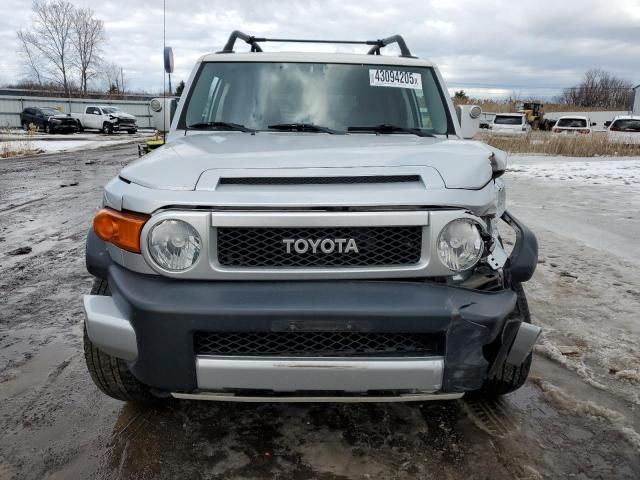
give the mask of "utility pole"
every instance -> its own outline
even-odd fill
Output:
[[[124,98],[125,91],[124,88],[123,67],[121,67],[121,93]]]

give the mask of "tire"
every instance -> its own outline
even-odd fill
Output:
[[[105,122],[103,126],[103,133],[105,133],[107,135],[111,135],[113,132],[113,126],[111,123],[107,122]]]
[[[49,134],[53,134],[55,132],[49,123],[47,123],[44,125],[44,129],[45,133]]]
[[[148,387],[135,378],[128,368],[125,361],[107,354],[96,347],[89,338],[85,324],[84,331],[84,352],[86,364],[91,377],[96,386],[105,394],[115,399],[127,402],[146,403],[157,403],[162,399],[154,396]],[[111,295],[107,280],[97,279],[90,294],[107,296]]]
[[[528,376],[532,362],[533,353],[530,353],[523,363],[518,366],[509,365],[505,363],[500,373],[491,379],[487,379],[481,389],[473,393],[473,396],[490,399],[513,392],[523,386]],[[513,289],[517,295],[517,301],[516,308],[523,321],[527,323],[531,323],[531,318],[527,300],[522,284],[518,283],[513,285]]]
[[[84,131],[84,127],[82,125],[80,121],[76,122],[78,123],[78,132],[82,132]]]
[[[24,121],[22,121],[21,125],[23,130],[26,131],[28,131],[29,130],[29,126],[28,122]]]
[[[135,134],[136,132],[136,130],[128,130],[128,134]]]

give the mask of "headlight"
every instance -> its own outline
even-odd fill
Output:
[[[456,219],[447,224],[443,229],[439,235],[437,243],[437,248],[439,256],[442,262],[450,269],[457,272],[467,270],[475,265],[481,257],[484,247],[477,223],[469,219]]]
[[[162,221],[150,229],[148,240],[148,244],[149,252],[154,261],[163,269],[171,271],[180,271],[185,270],[194,265],[198,258],[201,250],[201,240],[200,236],[193,226],[183,221],[171,219]]]

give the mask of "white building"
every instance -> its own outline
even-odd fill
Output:
[[[640,114],[640,84],[633,88],[634,92],[634,96],[633,111],[634,114]]]

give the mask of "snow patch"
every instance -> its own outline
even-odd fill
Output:
[[[640,157],[627,157],[623,159],[612,157],[602,157],[587,160],[580,158],[569,157],[560,161],[555,158],[550,162],[550,157],[537,156],[518,156],[510,158],[515,162],[509,166],[508,172],[516,175],[583,184],[608,185],[614,185],[619,186],[640,184]]]

